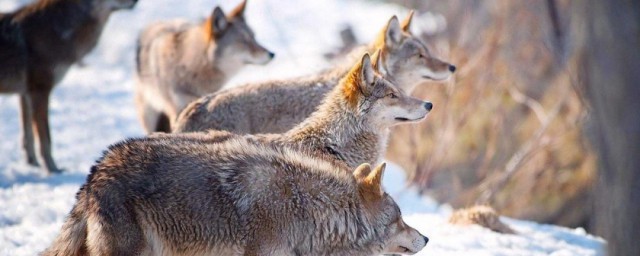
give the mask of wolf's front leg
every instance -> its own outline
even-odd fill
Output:
[[[34,166],[39,166],[35,152],[33,128],[34,123],[32,121],[32,107],[31,98],[27,93],[20,95],[20,109],[21,115],[22,135],[22,148],[23,154],[28,164]]]
[[[32,119],[35,125],[38,139],[39,140],[40,156],[44,162],[46,170],[50,173],[59,173],[63,171],[57,167],[52,157],[51,140],[48,116],[48,108],[49,98],[51,90],[44,90],[40,91],[30,92],[32,109]]]

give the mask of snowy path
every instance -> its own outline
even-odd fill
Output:
[[[99,45],[85,60],[86,67],[74,67],[54,92],[50,110],[54,157],[58,165],[66,170],[64,174],[51,177],[44,176],[42,171],[25,165],[20,153],[18,107],[17,96],[0,95],[0,255],[33,255],[47,247],[58,232],[66,215],[74,202],[74,194],[84,181],[90,167],[108,145],[128,137],[142,136],[142,131],[136,117],[132,94],[134,43],[138,31],[148,23],[156,20],[179,17],[195,20],[209,14],[213,8],[211,0],[142,0],[134,11],[123,11],[112,16]],[[402,17],[407,11],[396,6],[354,1],[327,0],[319,1],[281,1],[251,0],[247,8],[248,22],[253,26],[259,41],[278,55],[269,66],[248,68],[229,84],[272,78],[279,78],[313,72],[327,66],[320,56],[337,45],[337,32],[345,23],[353,24],[357,36],[365,41],[371,39],[392,14]],[[522,235],[501,235],[478,227],[462,228],[445,224],[451,209],[439,205],[428,198],[419,197],[413,190],[405,190],[403,174],[395,165],[386,175],[385,186],[400,204],[408,222],[430,238],[430,242],[420,255],[602,255],[603,240],[587,235],[582,229],[569,229],[515,220],[505,220]],[[11,11],[29,0],[1,0],[0,11]],[[230,10],[238,1],[222,0],[221,5],[225,11]]]

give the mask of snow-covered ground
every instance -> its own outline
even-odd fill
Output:
[[[122,11],[112,16],[98,47],[85,60],[86,66],[73,68],[55,91],[51,101],[50,115],[54,157],[58,165],[66,170],[64,174],[46,177],[41,170],[25,165],[20,152],[18,106],[17,96],[0,95],[0,255],[34,255],[46,248],[58,232],[66,215],[74,203],[74,195],[83,182],[91,165],[108,145],[128,137],[143,136],[142,131],[136,117],[132,94],[134,62],[134,41],[139,30],[152,21],[181,17],[196,20],[204,17],[212,11],[214,3],[219,2],[227,12],[240,0],[188,0],[141,0],[134,11]],[[399,6],[370,2],[331,0],[311,1],[249,0],[247,11],[248,22],[253,26],[259,41],[277,54],[275,60],[266,67],[248,67],[228,85],[270,78],[280,78],[314,72],[329,65],[320,56],[338,45],[337,33],[346,24],[352,24],[358,37],[369,41],[394,13],[402,17],[408,12]],[[406,188],[403,174],[398,166],[391,165],[385,179],[385,187],[401,206],[407,222],[432,239],[420,255],[603,255],[604,240],[587,234],[581,229],[571,229],[504,218],[520,235],[501,235],[479,227],[460,227],[448,225],[446,221],[452,209],[439,205],[429,198],[419,196],[414,189]],[[0,11],[11,11],[30,0],[1,0]],[[428,17],[417,23],[432,29],[443,23]]]

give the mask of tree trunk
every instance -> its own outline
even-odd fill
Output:
[[[608,242],[608,251],[610,256],[625,255],[636,255],[640,250],[640,194],[640,1],[618,0],[587,0],[576,2],[574,12],[577,21],[576,30],[584,59],[581,72],[584,83],[585,95],[591,105],[591,136],[599,156],[599,169],[598,180],[594,193],[596,200],[594,211],[596,233],[603,236]]]

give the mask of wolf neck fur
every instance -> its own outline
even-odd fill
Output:
[[[189,78],[189,80],[195,80],[203,83],[219,85],[227,82],[229,78],[237,73],[241,68],[222,68],[224,67],[223,63],[219,63],[216,59],[210,59],[210,56],[215,56],[215,54],[210,51],[215,51],[216,47],[215,40],[212,44],[210,40],[203,40],[209,32],[207,31],[207,27],[203,25],[194,26],[177,34],[177,37],[186,37],[182,40],[178,39],[177,41],[183,43],[180,48],[183,50],[179,60],[185,68],[185,70],[204,70],[207,72],[201,72],[197,74],[186,74],[184,75],[198,76],[202,76]],[[192,42],[192,44],[187,44],[184,42]],[[212,92],[203,92],[205,94]]]
[[[381,237],[377,237],[374,233],[381,230],[373,230],[368,227],[377,227],[374,215],[370,211],[365,198],[354,179],[349,186],[339,186],[332,190],[326,199],[309,206],[316,210],[307,210],[313,213],[312,217],[314,226],[312,239],[308,241],[310,244],[300,247],[312,250],[315,248],[322,248],[329,240],[336,249],[336,251],[327,252],[321,251],[299,251],[298,253],[303,255],[310,254],[335,254],[344,255],[358,253],[363,253],[354,249],[357,248],[370,248],[370,245],[375,244],[380,246],[379,250],[382,250],[383,242]],[[327,218],[327,216],[337,216],[332,218]],[[321,175],[328,175],[325,171]],[[302,206],[299,208],[304,208],[308,206]]]
[[[378,251],[381,251],[383,247],[383,241],[374,235],[375,231],[367,227],[375,227],[374,221],[366,210],[362,205],[362,198],[356,198],[355,202],[349,202],[350,206],[346,207],[343,205],[334,205],[328,208],[332,211],[338,211],[336,215],[331,213],[323,214],[326,209],[322,209],[315,214],[314,219],[314,238],[309,242],[313,243],[307,248],[311,249],[316,248],[321,248],[322,244],[326,244],[326,241],[331,241],[335,248],[333,252],[318,252],[316,253],[346,254],[363,253],[354,248],[367,248],[374,243],[379,245]],[[328,218],[325,216],[341,216],[338,218]],[[313,254],[313,251],[299,253],[306,254]]]
[[[388,128],[379,129],[372,124],[366,113],[357,113],[356,109],[349,104],[343,92],[344,80],[326,96],[324,101],[310,117],[283,135],[285,141],[329,154],[340,160],[345,161],[349,167],[354,168],[363,162],[377,163],[384,150],[389,132]]]

